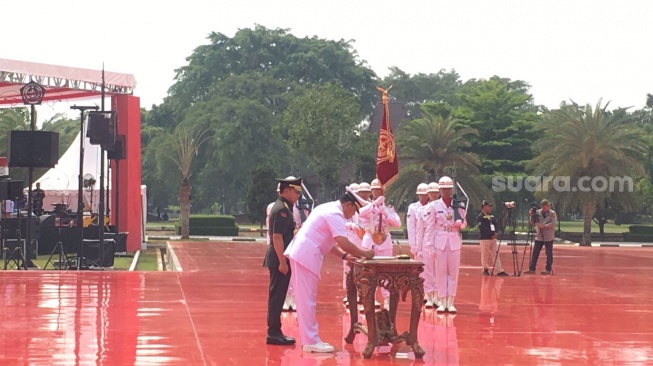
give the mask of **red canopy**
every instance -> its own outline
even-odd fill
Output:
[[[0,59],[0,105],[24,105],[20,92],[20,88],[32,80],[43,86],[46,90],[43,101],[53,101],[96,97],[101,95],[102,71],[98,70],[43,64],[39,63],[4,59]],[[132,95],[137,83],[133,75],[105,71],[105,95],[109,96],[120,94]]]

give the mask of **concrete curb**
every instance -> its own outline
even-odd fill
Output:
[[[166,267],[168,271],[174,271],[180,272],[184,271],[172,247],[169,242],[166,245],[168,261],[168,263]]]
[[[137,265],[141,252],[141,250],[140,249],[135,252],[135,253],[129,268],[129,271],[135,271]]]
[[[612,247],[633,248],[653,248],[653,244],[643,244],[621,243],[594,243],[590,245],[592,246],[590,247]],[[580,243],[574,243],[575,246],[581,246]]]

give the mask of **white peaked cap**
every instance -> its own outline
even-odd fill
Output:
[[[430,186],[425,183],[420,183],[417,187],[416,194],[420,195],[421,194],[426,194],[429,187]]]
[[[370,184],[369,184],[365,182],[361,182],[359,185],[358,192],[371,192],[371,189]]]
[[[450,177],[446,176],[444,176],[440,178],[438,184],[440,188],[453,188],[453,181]]]
[[[354,192],[358,192],[359,188],[359,185],[356,183],[351,183],[349,186],[350,189]]]
[[[360,197],[359,195],[348,187],[346,187],[346,195],[351,199],[349,200],[353,202],[351,203],[355,203],[357,207],[357,211],[362,207],[366,206],[369,202]]]

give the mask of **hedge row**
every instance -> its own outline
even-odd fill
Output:
[[[233,216],[227,215],[191,215],[189,218],[189,235],[199,235],[222,236],[238,236],[239,232],[239,228]],[[181,227],[179,223],[175,223],[175,231],[177,235],[181,235]]]
[[[653,236],[653,226],[634,225],[630,225],[632,226],[629,226],[629,232],[633,234],[642,235],[646,235]]]
[[[653,242],[653,235],[647,234],[640,234],[631,232],[629,233],[623,233],[623,235],[624,241],[629,242]]]

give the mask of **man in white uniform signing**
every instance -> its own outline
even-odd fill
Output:
[[[352,260],[357,257],[373,258],[375,252],[371,249],[365,250],[360,248],[347,239],[346,221],[354,215],[358,209],[368,203],[347,187],[347,192],[337,201],[326,203],[316,207],[283,254],[289,258],[291,270],[293,274],[292,278],[300,336],[304,352],[334,352],[334,347],[319,338],[316,316],[316,303],[318,283],[323,260],[325,255],[330,252],[343,260]]]

